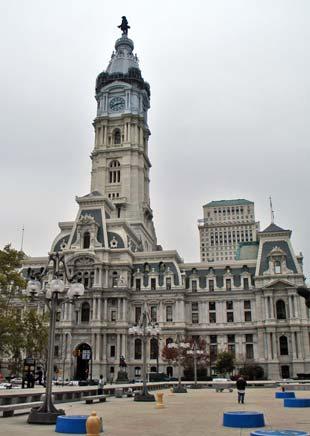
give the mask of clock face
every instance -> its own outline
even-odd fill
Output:
[[[124,109],[125,105],[125,100],[121,97],[115,97],[111,99],[110,104],[110,109],[114,111],[119,111],[123,109]]]

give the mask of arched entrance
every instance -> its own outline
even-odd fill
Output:
[[[75,350],[76,362],[76,369],[75,378],[78,380],[87,380],[88,378],[92,378],[92,351],[90,346],[86,343],[82,343],[77,346]]]

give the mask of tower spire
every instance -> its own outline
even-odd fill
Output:
[[[274,212],[272,202],[272,197],[270,196],[269,198],[270,206],[271,222],[272,223],[274,223]]]

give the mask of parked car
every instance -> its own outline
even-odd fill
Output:
[[[1,383],[0,386],[1,391],[3,389],[12,389],[12,384],[10,383]]]

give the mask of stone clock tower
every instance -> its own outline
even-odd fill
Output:
[[[94,121],[95,137],[95,145],[91,156],[92,166],[91,191],[97,191],[109,199],[115,206],[111,218],[124,220],[133,228],[143,242],[143,250],[148,251],[156,250],[156,239],[149,193],[149,172],[151,165],[148,155],[148,141],[150,134],[147,122],[147,112],[150,107],[150,88],[148,83],[144,81],[139,66],[137,55],[133,53],[134,47],[133,41],[127,35],[129,26],[126,20],[126,25],[121,28],[123,32],[121,37],[115,42],[115,48],[108,66],[97,78],[96,85],[97,115]]]

